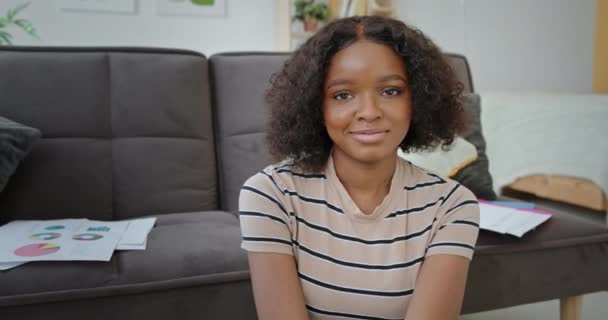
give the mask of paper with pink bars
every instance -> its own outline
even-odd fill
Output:
[[[480,228],[486,230],[497,232],[503,234],[508,234],[521,237],[526,233],[548,220],[553,214],[548,211],[539,209],[517,208],[519,209],[497,205],[487,201],[479,200],[480,212]]]

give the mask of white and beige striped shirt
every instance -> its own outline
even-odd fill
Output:
[[[479,207],[474,195],[467,189],[453,180],[442,178],[413,165],[407,161],[399,159],[392,179],[389,193],[372,214],[366,215],[356,205],[336,175],[331,155],[325,171],[317,174],[303,174],[287,162],[269,166],[247,180],[241,190],[239,202],[240,220],[243,239],[242,246],[247,251],[281,253],[294,256],[306,303],[311,319],[403,319],[413,293],[418,272],[424,258],[436,254],[460,255],[471,260],[479,229]]]

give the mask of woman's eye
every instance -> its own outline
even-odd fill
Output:
[[[352,96],[351,94],[344,92],[340,93],[339,93],[335,95],[334,94],[334,99],[339,100],[346,100],[351,98]]]
[[[401,92],[401,90],[397,88],[386,88],[382,93],[382,95],[392,96],[399,95]]]

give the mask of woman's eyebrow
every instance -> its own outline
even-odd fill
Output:
[[[349,84],[354,84],[354,81],[347,79],[336,79],[329,82],[328,83],[326,87],[327,90],[333,86]]]
[[[351,85],[355,83],[355,81],[347,79],[336,79],[329,81],[327,84],[326,89],[328,89],[334,86],[343,85]],[[397,80],[404,81],[402,82],[407,83],[407,80],[402,76],[398,74],[392,74],[390,75],[384,76],[380,78],[379,78],[378,82],[383,82]]]
[[[404,82],[405,83],[407,83],[407,80],[402,76],[398,74],[394,74],[385,76],[379,78],[379,82],[384,82],[394,80],[400,80]]]

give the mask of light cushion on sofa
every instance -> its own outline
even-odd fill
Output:
[[[39,130],[15,122],[0,116],[0,192],[2,191],[17,168],[19,164],[31,150],[34,143],[40,138],[41,134]]]
[[[466,140],[460,137],[456,137],[452,144],[446,147],[438,147],[433,150],[420,152],[405,153],[400,149],[397,150],[400,157],[409,161],[415,165],[430,171],[444,177],[449,177],[453,176],[463,168],[470,164],[477,159],[477,150],[475,146]]]

